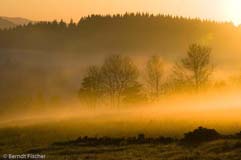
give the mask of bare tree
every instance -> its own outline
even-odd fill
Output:
[[[197,44],[194,44],[190,45],[187,53],[187,57],[183,58],[179,64],[178,62],[174,68],[174,73],[178,82],[187,85],[185,84],[190,84],[195,87],[196,90],[199,90],[201,86],[202,86],[208,81],[213,69],[212,64],[211,66],[210,60],[211,48],[204,46],[202,46]]]
[[[151,97],[152,98],[156,99],[157,98],[163,93],[163,77],[164,73],[163,68],[163,64],[160,57],[158,56],[152,56],[147,63],[146,67],[147,77],[146,82],[147,80],[148,88],[149,92]]]
[[[98,102],[102,95],[102,91],[103,93],[101,82],[102,84],[100,68],[96,66],[92,66],[88,68],[87,73],[87,74],[83,79],[80,90],[79,91],[79,97],[83,100],[89,105],[91,106],[95,106]]]
[[[104,90],[109,96],[111,100],[111,104],[114,106],[118,106],[123,98],[124,98],[126,92],[132,88],[138,85],[137,78],[138,80],[138,70],[137,68],[129,57],[127,57],[119,55],[112,55],[106,59],[101,69],[102,79],[102,83]]]

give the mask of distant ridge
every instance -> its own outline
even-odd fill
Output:
[[[0,17],[0,29],[9,28],[16,26],[17,25],[13,23]]]
[[[20,25],[28,24],[29,23],[33,21],[24,18],[18,17],[1,17],[0,15],[0,29],[9,28],[10,28]]]
[[[15,24],[19,25],[28,24],[28,23],[33,21],[30,20],[25,18],[17,17],[1,17],[1,18],[9,21]]]

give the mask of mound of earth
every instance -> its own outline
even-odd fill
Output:
[[[222,138],[221,134],[220,134],[214,129],[209,129],[201,127],[200,127],[196,129],[195,130],[184,134],[184,138],[180,140],[181,144],[190,145],[198,145],[204,142],[207,142],[217,140],[221,138]]]

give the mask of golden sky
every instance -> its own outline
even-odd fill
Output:
[[[148,12],[156,14],[161,13],[169,14],[186,16],[191,17],[197,17],[217,20],[222,21],[231,21],[237,24],[241,24],[241,0],[0,0],[0,16],[21,17],[28,18],[34,20],[46,20],[63,19],[68,21],[72,18],[75,20],[79,20],[81,16],[85,16],[89,14],[108,14],[130,12]]]

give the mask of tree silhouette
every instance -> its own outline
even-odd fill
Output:
[[[76,25],[73,20],[74,19],[71,19],[69,24],[68,25],[69,30],[73,30],[76,29],[77,26]]]
[[[119,106],[121,102],[135,102],[139,100],[139,98],[143,98],[145,97],[141,94],[142,86],[137,80],[139,75],[137,68],[129,57],[118,55],[113,55],[106,58],[103,65],[99,68],[95,66],[89,67],[87,74],[83,79],[81,87],[79,94],[81,100],[85,101],[92,105],[96,104],[101,98],[105,98],[110,102],[111,106]]]
[[[86,102],[89,106],[95,107],[99,100],[100,100],[103,93],[102,90],[101,76],[100,69],[96,66],[90,66],[88,69],[87,74],[83,79],[82,84],[81,82],[81,87],[79,91],[79,96],[81,100]]]
[[[133,64],[132,60],[128,57],[123,56],[119,55],[112,55],[106,59],[101,69],[102,77],[102,81],[104,90],[109,96],[111,100],[111,104],[114,106],[119,106],[121,100],[127,96],[129,96],[124,93],[127,93],[139,86],[137,81],[138,77],[138,72],[137,67]]]
[[[187,57],[183,58],[180,63],[177,63],[174,69],[174,73],[179,83],[186,84],[190,84],[197,90],[198,90],[208,81],[213,69],[211,63],[210,65],[210,60],[211,48],[197,44],[194,44],[190,45],[188,50],[187,53]]]
[[[150,93],[150,97],[154,98],[155,99],[159,98],[159,97],[163,92],[163,77],[164,73],[163,69],[163,65],[159,56],[152,56],[147,63],[146,67],[147,77],[146,81],[147,81],[149,93]]]

